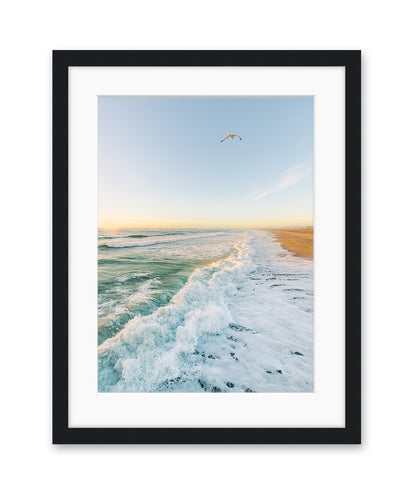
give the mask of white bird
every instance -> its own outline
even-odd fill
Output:
[[[222,142],[229,138],[235,139],[233,138],[237,137],[241,140],[242,140],[240,136],[234,134],[233,136],[233,134],[229,134],[219,142]]]

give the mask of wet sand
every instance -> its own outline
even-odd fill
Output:
[[[278,241],[282,246],[284,248],[292,252],[297,256],[307,258],[313,258],[313,228],[301,228],[297,229],[268,229],[274,236],[274,240]]]

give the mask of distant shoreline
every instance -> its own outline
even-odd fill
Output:
[[[295,256],[306,258],[313,259],[313,243],[314,237],[313,228],[299,228],[295,229],[266,229],[274,235],[274,241],[279,242],[283,248],[295,254]]]

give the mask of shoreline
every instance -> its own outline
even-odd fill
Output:
[[[314,233],[313,228],[309,227],[307,228],[285,229],[264,229],[273,234],[274,238],[273,241],[279,242],[283,248],[291,252],[296,256],[309,259],[313,259],[313,253]]]

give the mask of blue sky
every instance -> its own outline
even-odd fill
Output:
[[[98,163],[99,227],[274,227],[313,224],[313,97],[98,97]],[[229,133],[241,135],[242,139],[219,141]]]

